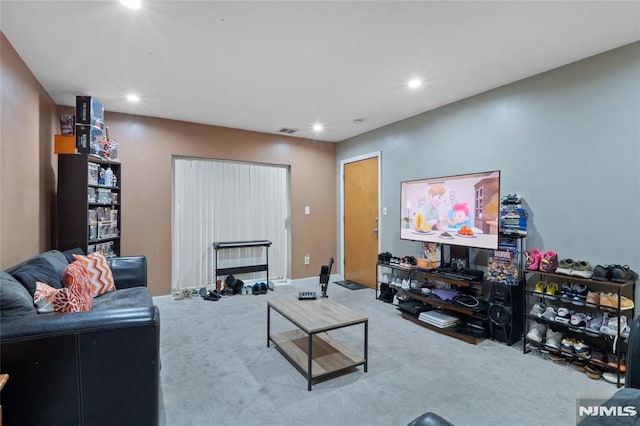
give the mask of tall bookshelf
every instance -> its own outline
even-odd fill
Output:
[[[60,251],[80,247],[86,254],[100,250],[108,257],[120,256],[121,246],[121,163],[88,154],[58,155],[57,218],[57,247]],[[108,180],[109,173],[105,173],[110,168],[114,179]]]

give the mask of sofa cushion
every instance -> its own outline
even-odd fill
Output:
[[[51,287],[46,284],[37,281],[36,286],[36,290],[34,296],[34,304],[38,313],[49,313],[54,312],[54,306],[58,306],[58,312],[62,303],[66,304],[66,299],[68,299],[68,295],[66,289],[56,289]]]
[[[93,298],[91,291],[91,286],[89,276],[85,267],[82,262],[77,260],[71,263],[65,268],[64,277],[64,285],[69,291],[69,304],[78,306],[68,306],[63,312],[78,312],[74,309],[80,309],[80,311],[86,311],[91,310]]]
[[[37,256],[29,260],[12,272],[12,274],[29,292],[32,299],[36,289],[36,282],[42,282],[54,288],[62,288],[62,278],[51,264],[45,257]]]
[[[92,297],[87,298],[88,292],[82,290],[84,285],[78,281],[74,281],[69,287],[65,287],[61,289],[55,289],[43,283],[38,282],[36,285],[36,290],[34,298],[34,303],[37,309],[38,313],[48,313],[55,312],[59,313],[78,312],[83,312],[91,310],[91,305]]]
[[[63,276],[64,270],[69,263],[70,263],[67,259],[63,253],[57,250],[51,250],[46,252],[39,255],[38,257],[44,258],[54,269],[59,275],[61,277]]]
[[[67,259],[68,263],[72,263],[75,259],[74,260],[74,255],[85,255],[84,251],[80,248],[72,248],[74,249],[69,249],[62,252],[62,253],[65,257]]]
[[[32,298],[26,288],[11,275],[5,272],[0,272],[0,317],[4,317],[30,315],[35,315],[36,313]]]
[[[122,289],[96,297],[93,301],[93,311],[97,311],[133,307],[149,307],[153,306],[153,300],[147,287],[133,287],[131,288]]]
[[[89,274],[93,298],[107,293],[116,290],[112,273],[105,257],[99,250],[98,252],[92,253],[86,256],[82,255],[74,255],[74,259],[81,261]]]

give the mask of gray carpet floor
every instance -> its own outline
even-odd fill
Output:
[[[574,425],[578,398],[606,399],[616,391],[616,386],[602,380],[595,381],[570,366],[560,366],[532,354],[523,355],[521,345],[508,346],[489,340],[472,345],[427,329],[403,319],[394,306],[376,300],[372,289],[353,291],[329,283],[328,297],[369,317],[369,364],[367,374],[359,367],[357,371],[315,384],[311,392],[307,391],[305,378],[272,346],[266,347],[266,300],[296,297],[298,290],[320,291],[317,280],[296,280],[290,285],[278,286],[266,295],[233,296],[214,302],[198,298],[174,300],[169,295],[154,298],[161,312],[161,425],[310,425],[352,426],[367,425],[402,426],[426,411],[434,411],[456,425]],[[362,325],[334,331],[332,336],[361,348]],[[272,330],[282,331],[294,328],[272,311]]]

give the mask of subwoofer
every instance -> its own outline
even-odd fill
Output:
[[[523,302],[523,284],[521,283],[517,286],[511,286],[499,283],[492,283],[491,293],[489,299],[489,307],[487,313],[489,321],[490,332],[492,340],[503,342],[510,346],[522,339],[523,314],[522,310]]]

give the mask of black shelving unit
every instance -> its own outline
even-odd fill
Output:
[[[626,316],[630,326],[635,314],[635,308],[621,310],[620,304],[622,296],[634,300],[636,282],[633,280],[622,283],[594,280],[570,275],[524,269],[525,275],[531,278],[527,284],[524,295],[524,318],[523,337],[524,341],[523,350],[525,354],[531,352],[531,347],[554,351],[545,345],[527,338],[527,334],[533,322],[540,322],[555,330],[562,331],[564,338],[566,336],[583,340],[593,348],[597,349],[604,354],[611,352],[619,366],[621,358],[626,354],[627,339],[620,335],[621,330],[618,326],[617,335],[613,336],[594,330],[548,319],[530,313],[531,309],[536,302],[546,305],[563,306],[570,310],[579,311],[583,313],[606,313],[617,317]],[[535,291],[535,285],[539,280],[557,283],[560,289],[563,282],[584,284],[590,291],[616,294],[618,298],[618,305],[614,307],[584,302],[578,305],[572,299],[564,298],[559,295],[551,295]],[[588,361],[588,357],[583,358],[563,351],[557,351],[568,360],[577,359]],[[617,373],[617,387],[623,386],[620,379],[625,375],[618,368],[609,369]]]
[[[108,257],[120,256],[121,250],[121,226],[122,214],[121,184],[121,163],[88,154],[60,154],[58,158],[57,213],[57,247],[60,251],[80,247],[86,254],[98,250],[103,250]],[[110,186],[98,183],[100,168],[112,170],[115,180],[115,184]],[[98,193],[108,194],[108,199],[98,199]],[[95,194],[95,198],[89,197],[91,193]],[[102,213],[98,218],[98,211]]]
[[[483,282],[476,282],[468,280],[458,279],[447,277],[431,271],[397,265],[378,262],[376,266],[377,279],[376,284],[376,299],[378,294],[379,286],[382,283],[381,278],[381,272],[382,268],[388,268],[394,276],[397,274],[408,280],[415,279],[424,279],[446,283],[456,287],[463,287],[467,288],[473,285],[481,285]],[[479,311],[449,302],[419,294],[410,290],[407,294],[409,298],[431,306],[435,308],[468,316],[473,316],[487,320],[484,311]],[[440,328],[421,321],[416,317],[406,312],[402,312],[402,317],[417,324],[442,334],[448,335],[472,344],[476,344],[483,340],[483,338],[461,331],[457,327]]]

